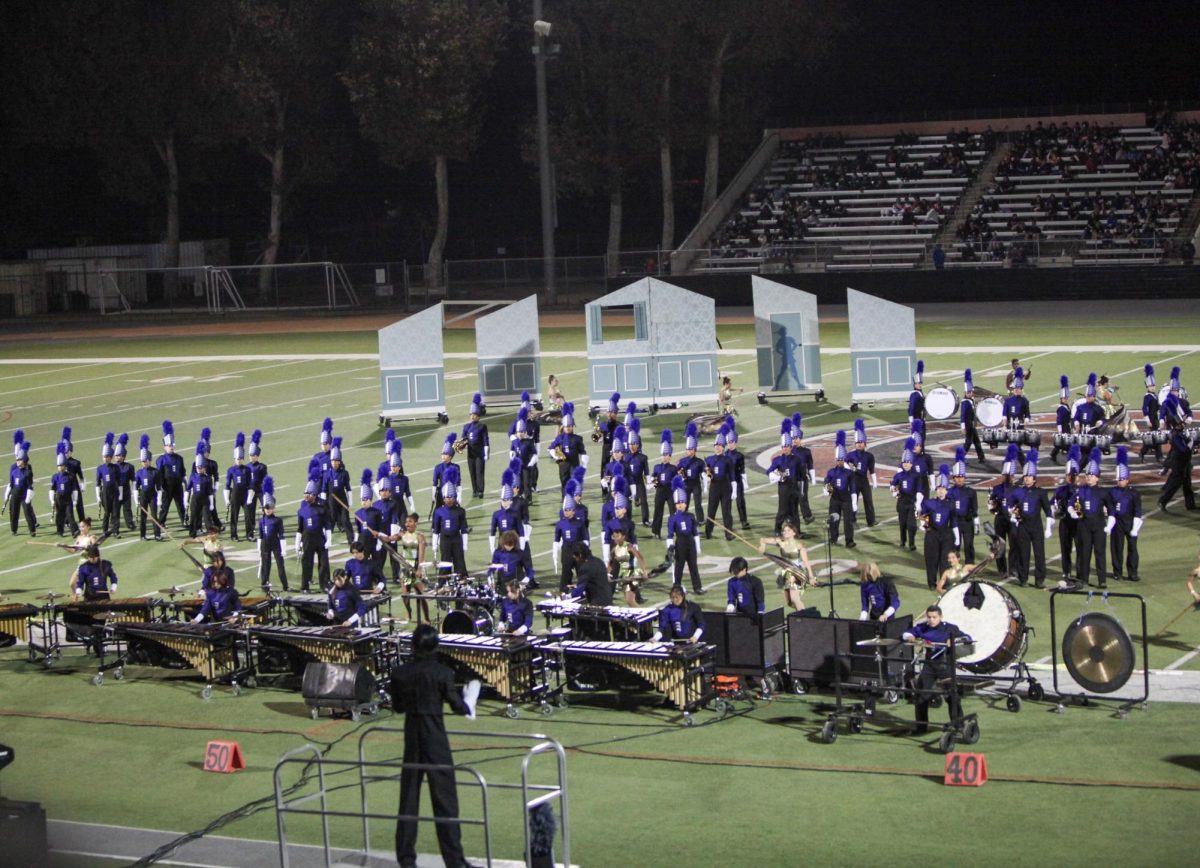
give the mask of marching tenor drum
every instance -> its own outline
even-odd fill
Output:
[[[954,389],[946,386],[938,386],[930,390],[925,400],[925,410],[933,420],[944,420],[953,417],[959,405],[958,395]]]
[[[976,407],[976,416],[982,426],[988,428],[1000,427],[1003,420],[1003,403],[998,397],[992,396],[979,401]]]
[[[1025,617],[1016,599],[1005,588],[992,583],[971,581],[953,587],[938,600],[938,605],[942,608],[944,620],[956,625],[975,640],[973,653],[958,657],[958,662],[963,668],[981,674],[998,672],[1020,661],[1024,656],[1028,639]]]

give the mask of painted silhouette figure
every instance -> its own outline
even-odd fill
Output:
[[[802,381],[797,369],[795,357],[795,351],[798,345],[797,341],[789,335],[786,329],[781,327],[779,331],[779,337],[775,344],[775,353],[781,356],[774,388],[779,391],[786,373],[790,372],[794,385],[799,386]]]

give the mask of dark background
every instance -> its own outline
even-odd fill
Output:
[[[1115,111],[1196,107],[1200,60],[1196,47],[1199,16],[1193,3],[983,3],[851,3],[849,23],[816,67],[787,60],[769,71],[761,113],[722,146],[722,177],[732,176],[766,125],[934,119],[1050,110],[1065,114],[1076,108]],[[327,120],[346,129],[349,145],[335,177],[317,186],[300,186],[286,216],[284,262],[306,249],[309,257],[348,261],[422,259],[435,218],[432,183],[426,166],[400,171],[384,166],[360,135],[347,103]],[[540,233],[536,168],[522,161],[521,145],[534,113],[534,74],[525,31],[515,27],[491,80],[480,148],[470,162],[450,164],[451,220],[447,258],[493,257],[502,246],[509,256],[538,256]],[[161,210],[112,198],[104,189],[96,158],[86,149],[32,145],[15,131],[9,82],[0,107],[0,257],[21,259],[29,246],[160,240]],[[221,155],[221,171],[185,181],[182,221],[184,239],[230,237],[236,262],[265,231],[266,203],[258,160],[234,147]],[[623,248],[654,248],[659,236],[657,159],[650,153],[628,179]],[[585,197],[559,201],[558,255],[603,253],[607,215],[605,201]],[[678,242],[698,217],[704,155],[698,143],[682,143],[675,152]],[[0,27],[14,14],[25,16],[37,5],[7,3],[0,6]]]

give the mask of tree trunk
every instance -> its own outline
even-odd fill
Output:
[[[620,273],[620,257],[623,211],[623,191],[618,177],[617,183],[609,190],[609,223],[606,255],[607,277],[617,277]]]
[[[167,208],[164,265],[168,270],[179,267],[180,257],[179,177],[178,163],[175,151],[174,132],[170,131],[161,141],[160,151],[167,173],[166,204]],[[178,271],[166,271],[163,276],[164,300],[169,304],[175,300],[179,283]]]
[[[727,33],[719,45],[714,58],[709,77],[706,122],[705,174],[701,207],[701,214],[705,214],[717,199],[719,179],[719,162],[721,115],[721,95],[725,57],[732,35]]]
[[[660,101],[660,119],[659,150],[663,217],[662,226],[661,248],[663,255],[674,248],[675,222],[673,191],[673,177],[670,132],[670,105],[671,77],[668,73],[664,76]]]
[[[427,287],[437,287],[444,285],[442,270],[444,251],[448,233],[448,217],[449,205],[447,160],[444,155],[437,155],[434,160],[435,180],[437,204],[437,228],[430,246],[426,269]]]
[[[263,253],[259,275],[259,295],[265,300],[269,294],[271,289],[273,274],[272,266],[277,263],[281,239],[282,217],[286,196],[284,162],[284,148],[280,139],[270,154],[271,170],[270,209],[267,243]]]

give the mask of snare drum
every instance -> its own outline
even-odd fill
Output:
[[[1170,438],[1169,431],[1161,430],[1147,432],[1141,435],[1142,443],[1147,446],[1160,446],[1169,442]]]
[[[494,622],[491,614],[485,609],[479,606],[468,605],[463,608],[448,612],[443,619],[441,625],[441,632],[447,634],[488,636],[494,633]]]
[[[1003,420],[1003,404],[999,397],[990,397],[980,400],[976,407],[976,417],[985,428],[994,428],[1000,426]]]
[[[1023,658],[1028,640],[1025,618],[1017,601],[1004,587],[987,582],[966,582],[947,591],[938,601],[944,620],[957,626],[974,639],[973,653],[958,658],[958,664],[975,673],[993,673],[1004,669]]]
[[[958,408],[959,403],[957,394],[954,389],[943,386],[938,386],[930,390],[925,400],[925,409],[931,419],[938,420],[943,420],[952,418]]]
[[[1053,437],[1053,441],[1055,449],[1060,450],[1067,450],[1074,442],[1072,434],[1055,433]]]
[[[981,439],[992,447],[994,447],[998,444],[1007,441],[1008,433],[1007,429],[993,427],[989,427],[982,430]]]

